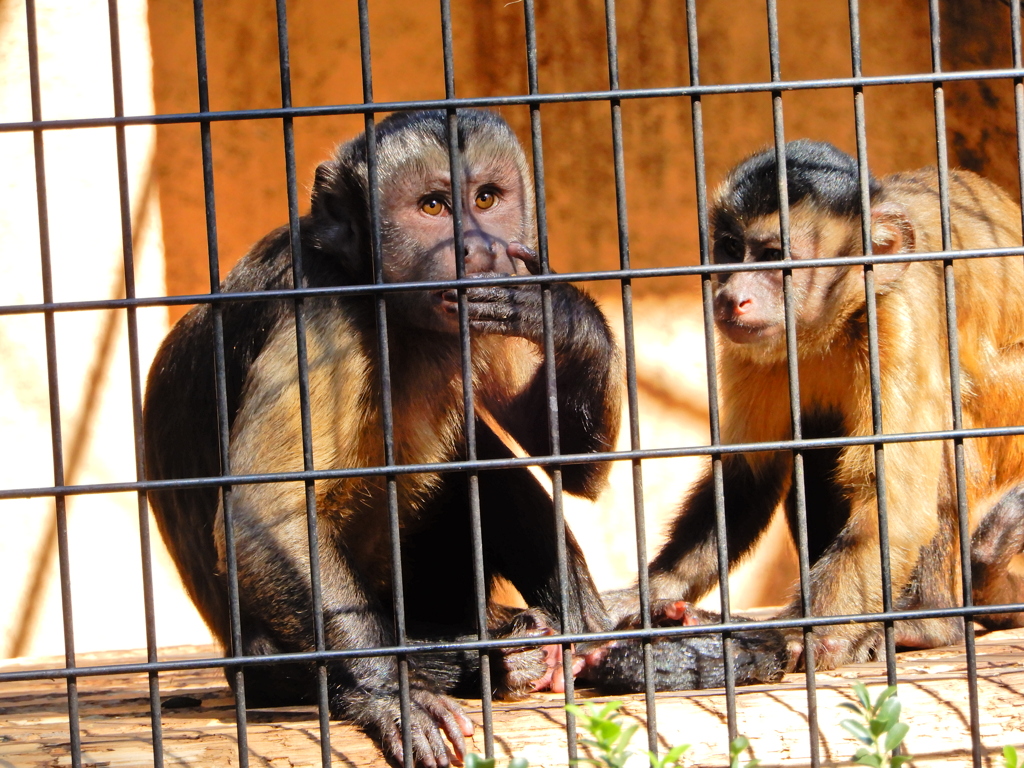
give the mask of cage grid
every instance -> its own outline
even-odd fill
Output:
[[[463,386],[467,460],[445,464],[399,465],[396,461],[389,383],[384,384],[385,464],[374,468],[314,470],[303,304],[322,296],[369,295],[374,296],[382,372],[389,371],[385,296],[395,291],[458,289],[463,382],[472,376],[464,262],[460,259],[456,281],[383,284],[379,189],[370,183],[374,284],[323,288],[303,288],[294,122],[311,116],[363,114],[371,179],[376,178],[375,120],[384,112],[439,108],[447,113],[457,254],[462,252],[459,156],[455,128],[458,109],[528,106],[540,253],[544,274],[529,277],[474,279],[472,285],[539,284],[543,297],[546,374],[550,393],[555,388],[550,285],[565,281],[618,283],[622,298],[629,450],[611,451],[597,459],[631,464],[642,629],[581,635],[562,633],[553,638],[562,645],[567,702],[573,701],[571,644],[584,640],[623,638],[643,639],[649,749],[659,751],[650,640],[672,634],[716,634],[728,650],[734,630],[758,628],[802,628],[808,642],[815,627],[846,622],[882,622],[885,628],[886,668],[890,684],[896,684],[894,621],[952,616],[965,618],[973,765],[982,765],[973,625],[969,618],[980,613],[1024,610],[1024,605],[974,607],[972,599],[964,440],[1024,434],[1024,427],[965,427],[962,419],[953,263],[960,259],[1024,255],[1024,247],[960,251],[952,250],[944,85],[952,81],[1012,80],[1014,89],[1019,176],[1024,190],[1024,63],[1022,59],[1020,5],[1011,1],[1012,68],[943,72],[941,63],[939,1],[928,0],[932,70],[926,73],[866,77],[862,74],[859,0],[848,0],[852,60],[850,77],[785,81],[781,73],[777,0],[767,0],[770,81],[708,85],[700,83],[696,0],[685,0],[689,85],[633,89],[620,87],[615,1],[604,0],[609,85],[605,90],[542,92],[538,76],[535,4],[524,0],[529,92],[517,95],[459,98],[456,90],[450,0],[441,0],[445,99],[375,103],[370,52],[369,0],[358,0],[362,103],[299,107],[292,102],[286,2],[276,0],[281,105],[274,108],[214,111],[210,108],[204,2],[193,0],[199,101],[195,113],[124,115],[117,0],[108,0],[114,110],[110,117],[43,120],[35,1],[26,0],[32,121],[0,123],[0,132],[32,132],[44,301],[0,307],[0,316],[39,315],[45,320],[54,483],[47,487],[0,489],[0,500],[51,497],[55,502],[64,626],[65,667],[0,673],[0,681],[66,679],[71,764],[83,764],[77,682],[81,677],[131,673],[148,674],[154,766],[163,766],[160,672],[219,667],[234,679],[239,765],[248,765],[244,666],[300,661],[315,663],[322,764],[332,765],[326,663],[346,657],[394,655],[399,661],[403,724],[410,722],[408,655],[460,648],[486,654],[513,643],[488,639],[478,473],[488,469],[544,466],[552,470],[563,606],[568,602],[565,533],[561,503],[561,465],[595,462],[595,455],[561,454],[557,429],[557,403],[550,397],[551,451],[546,455],[498,460],[477,459],[472,386]],[[236,562],[234,554],[231,488],[242,484],[299,481],[305,484],[307,531],[315,542],[317,480],[374,475],[386,480],[391,535],[397,645],[390,648],[327,650],[317,548],[310,545],[315,651],[301,654],[158,661],[147,492],[156,488],[219,487],[224,513],[233,647],[242,647]],[[702,98],[713,94],[756,93],[771,94],[783,250],[786,335],[793,439],[772,443],[722,444],[719,421],[711,276],[736,271],[779,270],[779,263],[713,265],[710,253]],[[222,476],[171,481],[147,481],[142,448],[142,374],[135,312],[144,307],[202,304],[213,306]],[[295,309],[304,459],[304,471],[241,476],[231,472],[221,306],[255,299],[291,301]],[[196,124],[200,134],[210,284],[209,293],[137,298],[125,129],[132,125]],[[463,643],[409,643],[405,629],[397,493],[398,475],[427,471],[464,472],[470,479],[475,581],[480,640]],[[56,314],[98,309],[124,310],[127,320],[137,480],[98,484],[65,483],[55,325]],[[72,613],[66,501],[69,496],[117,492],[137,493],[147,640],[146,662],[77,667]],[[126,298],[54,301],[43,133],[94,127],[115,128]],[[294,289],[251,293],[221,292],[211,123],[243,120],[275,120],[282,125]],[[865,256],[799,263],[791,260],[785,145],[784,94],[813,89],[847,89],[853,97]],[[794,269],[862,264],[867,307],[873,434],[839,438],[805,438],[802,431],[793,277]],[[802,459],[809,450],[870,445],[875,459],[883,591],[883,612],[851,616],[810,616],[810,569]],[[650,626],[642,460],[710,456],[714,481],[722,624],[674,629]],[[752,450],[792,452],[793,459],[802,618],[736,623],[730,611],[723,457]],[[964,605],[947,609],[895,610],[892,599],[885,486],[885,448],[897,442],[950,440],[954,447]],[[942,250],[936,253],[875,256],[871,250],[864,88],[914,83],[929,84],[933,90],[936,156],[941,198]],[[953,428],[928,433],[894,434],[883,431],[874,266],[913,261],[943,262]],[[641,448],[632,288],[635,280],[691,276],[701,280],[711,439],[705,447]],[[612,141],[619,259],[618,269],[553,274],[548,267],[542,112],[546,104],[589,101],[607,103]],[[631,266],[621,108],[624,101],[655,98],[686,99],[691,109],[700,256],[699,265],[641,268]],[[809,739],[812,765],[819,766],[813,643],[806,642]],[[725,652],[727,721],[730,740],[737,735],[736,694],[731,655]],[[490,696],[482,696],[485,753],[493,757],[494,737]],[[571,715],[567,721],[568,760],[578,757]],[[413,764],[410,729],[402,726],[407,766]],[[484,692],[490,690],[487,664],[481,664]],[[545,639],[513,641],[517,645],[550,643]]]

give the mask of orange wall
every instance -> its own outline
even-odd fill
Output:
[[[657,98],[622,103],[632,261],[638,267],[694,263],[697,257],[694,169],[689,98]],[[552,258],[557,270],[611,268],[618,264],[609,108],[607,102],[546,105],[542,111]],[[262,234],[287,220],[281,120],[254,120],[212,124],[219,248],[223,274]],[[209,3],[206,20],[211,108],[225,110],[280,106],[275,13],[270,4]],[[360,102],[361,81],[355,4],[288,3],[293,103],[300,106]],[[192,293],[209,288],[198,126],[160,127],[156,169],[160,187],[170,293]],[[436,4],[373,2],[370,7],[375,100],[382,101],[443,98],[440,17]],[[523,4],[498,0],[453,4],[457,95],[463,96],[517,94],[527,92]],[[580,0],[574,3],[537,4],[539,81],[544,92],[605,89],[608,83],[603,2]],[[619,2],[618,29],[621,84],[625,89],[689,84],[683,5],[673,0]],[[947,86],[952,160],[1015,186],[1012,85],[1005,81]],[[769,76],[766,17],[762,0],[708,0],[698,4],[700,75],[705,85],[766,80]],[[935,162],[931,87],[921,84],[868,88],[865,95],[870,163],[877,174]],[[843,77],[851,74],[849,24],[845,2],[790,2],[780,4],[781,72],[785,79]],[[861,21],[864,73],[874,75],[926,72],[930,70],[927,7],[917,0],[864,4]],[[187,5],[169,0],[150,2],[157,112],[195,112],[198,104],[192,12]],[[712,95],[702,99],[709,184],[714,185],[734,162],[772,139],[770,94]],[[944,67],[951,69],[1009,65],[1008,9],[988,0],[943,3]],[[848,151],[854,150],[853,101],[849,88],[786,93],[784,103],[786,136],[828,139]],[[361,117],[305,117],[295,121],[297,168],[303,209],[315,165],[361,128]],[[529,139],[529,110],[518,106],[501,110],[525,141]],[[637,284],[637,291],[675,292],[681,281]]]

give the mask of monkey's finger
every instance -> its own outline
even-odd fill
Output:
[[[390,719],[378,724],[381,743],[384,750],[385,754],[391,754],[399,765],[404,764],[404,750],[400,731],[396,722]]]
[[[466,752],[464,737],[472,736],[474,728],[472,721],[468,718],[456,702],[446,697],[427,694],[417,697],[417,703],[432,719],[435,725],[442,729],[454,748],[456,757],[461,760]]]
[[[413,726],[412,739],[416,765],[421,765],[425,768],[447,768],[451,765],[450,753],[442,738],[440,732],[429,719],[420,712],[422,719],[428,722],[416,722]]]
[[[511,302],[512,297],[517,293],[523,293],[523,288],[507,286],[474,286],[466,289],[465,293],[468,301],[472,303]],[[453,289],[442,292],[442,299],[448,303],[457,303],[458,293]]]
[[[513,241],[508,244],[506,251],[510,257],[518,259],[524,263],[530,273],[534,275],[542,273],[542,266],[539,257],[536,252],[525,245],[515,241]]]

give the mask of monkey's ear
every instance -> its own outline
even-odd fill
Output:
[[[369,252],[367,233],[368,227],[368,208],[362,186],[349,167],[337,160],[322,162],[316,170],[311,196],[311,215],[318,245],[326,253],[334,255],[353,279],[359,279],[369,269],[368,260],[360,257]]]
[[[891,255],[912,252],[916,245],[916,236],[914,228],[907,211],[903,206],[895,203],[882,203],[871,208],[871,227],[872,253],[878,255]],[[874,267],[876,279],[883,283],[890,282],[899,279],[907,269],[909,262],[895,264],[879,264]]]
[[[353,209],[353,186],[345,176],[337,160],[322,162],[316,169],[311,196],[311,214],[321,222],[333,221],[338,222],[350,217]]]

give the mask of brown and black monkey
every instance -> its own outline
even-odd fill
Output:
[[[294,306],[288,299],[223,303],[231,474],[293,472],[303,470]],[[396,463],[427,464],[466,459],[457,293],[453,290],[423,290],[386,294]],[[384,465],[380,365],[373,297],[335,296],[304,300],[314,463],[317,469],[376,467]],[[313,650],[309,556],[303,482],[234,485],[231,491],[241,607],[242,654]],[[396,645],[385,479],[366,476],[317,481],[318,538],[327,645],[334,650]],[[445,112],[395,113],[375,126],[386,282],[454,280],[456,273]],[[514,455],[487,423],[496,423],[530,455],[549,453],[547,390],[543,373],[541,292],[537,285],[467,288],[475,404],[479,458],[492,459]],[[412,641],[449,640],[476,634],[467,476],[463,472],[399,474],[398,493],[407,624]],[[458,115],[458,138],[463,164],[465,271],[471,277],[538,274],[533,187],[523,151],[507,124],[492,112],[466,110]],[[216,412],[213,311],[203,304],[191,310],[169,333],[150,370],[144,414],[147,471],[153,480],[221,475]],[[480,472],[479,487],[486,577],[510,580],[533,610],[519,615],[492,605],[495,637],[550,632],[543,617],[561,614],[552,500],[526,468]],[[602,452],[613,447],[619,424],[621,378],[619,356],[604,317],[591,299],[570,284],[553,284],[554,344],[561,451],[568,453]],[[310,212],[300,220],[302,256],[308,287],[372,283],[366,138],[362,135],[341,146],[316,172]],[[222,511],[217,488],[185,488],[149,494],[159,527],[199,612],[222,643],[230,646]],[[460,756],[472,725],[448,694],[480,695],[474,653],[426,658],[410,656],[414,761],[418,766],[448,765],[444,733]],[[393,658],[333,660],[327,668],[331,715],[355,720],[380,738],[386,752],[401,760],[397,668]],[[293,286],[288,228],[280,228],[263,238],[223,281],[226,293],[286,289]],[[564,632],[607,630],[609,621],[577,543],[567,530],[569,579]],[[314,688],[310,667],[294,665],[246,668],[246,699],[257,706],[310,700]],[[544,649],[509,651],[495,685],[499,693],[527,692],[549,673]],[[609,465],[597,462],[563,467],[563,489],[592,499],[604,484]]]
[[[862,267],[855,265],[792,269],[803,437],[833,438],[872,435],[867,317]],[[804,451],[804,466],[810,563],[810,614],[817,616],[871,613],[883,608],[874,455],[871,445]],[[718,377],[725,444],[783,441],[792,438],[781,270],[722,272],[715,277],[714,315],[718,333]],[[918,433],[952,428],[942,261],[877,264],[874,268],[884,429],[887,434]],[[961,604],[955,477],[950,443],[932,440],[886,444],[885,463],[893,601],[897,608],[940,608]],[[965,427],[998,427],[1024,424],[1024,260],[1018,256],[957,260],[954,267],[963,421]],[[976,603],[1015,603],[1024,598],[1021,581],[1007,572],[1008,561],[1024,547],[1024,438],[1016,436],[966,440],[967,492],[974,533],[972,563]],[[799,139],[786,145],[791,257],[797,262],[862,254],[859,176],[856,161],[829,144]],[[774,262],[782,259],[775,151],[756,153],[734,169],[718,191],[710,215],[715,264]],[[648,568],[654,598],[697,600],[716,586],[718,579],[713,479],[707,471],[685,498],[664,545]],[[795,526],[792,453],[753,451],[723,458],[729,565],[744,557],[764,532],[781,501]],[[871,251],[876,255],[942,251],[938,178],[933,168],[870,180]],[[953,170],[949,176],[952,249],[985,249],[1021,245],[1020,208],[998,187],[970,172]],[[848,624],[814,629],[816,667],[824,668],[877,656],[883,646],[879,624]],[[897,646],[932,647],[960,639],[963,624],[959,618],[896,622]],[[635,611],[635,589],[610,596],[612,613]],[[790,632],[791,667],[802,662],[803,634]],[[1011,614],[977,619],[991,626],[1021,625],[1021,616]],[[781,615],[802,616],[798,598]],[[688,622],[708,619],[695,610]]]

